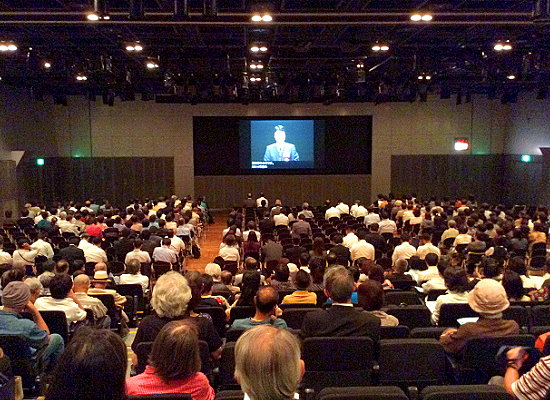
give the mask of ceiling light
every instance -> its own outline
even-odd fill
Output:
[[[389,46],[387,45],[382,45],[381,47],[380,45],[380,50],[383,51],[387,51],[389,50]]]
[[[427,80],[431,80],[431,76],[430,75],[426,75],[425,78]]]
[[[51,63],[46,61],[43,65],[45,69],[47,69],[51,68],[52,64]]]
[[[507,76],[507,79],[512,80],[516,79],[516,76],[512,74],[511,74]]]
[[[418,80],[423,80],[424,78],[424,76],[423,75],[419,75],[418,78]]]
[[[264,68],[263,64],[258,64],[256,65],[257,69],[261,69],[260,70]]]
[[[87,79],[88,79],[86,75],[82,74],[77,74],[76,79],[78,81],[87,81]]]
[[[252,69],[256,69],[257,67],[257,65],[255,64],[250,64],[250,67],[248,68]]]
[[[512,50],[512,46],[508,41],[506,42],[499,42],[495,43],[494,47],[493,47],[495,51],[508,51]]]
[[[422,15],[418,14],[414,14],[410,16],[410,20],[417,22],[415,21],[421,21],[422,17]]]
[[[456,140],[455,138],[454,147],[455,151],[465,151],[469,150],[470,146],[469,139],[463,139],[457,138]]]
[[[261,49],[257,46],[252,46],[251,48],[250,46],[250,51],[253,52],[259,52],[260,50]]]
[[[375,51],[380,51],[381,49],[382,48],[378,45],[374,45],[373,47],[372,45],[372,50]]]
[[[14,43],[10,42],[0,42],[0,52],[12,51],[16,51],[18,48]]]
[[[494,50],[498,51],[502,51],[503,49],[503,45],[499,43],[498,43],[494,45]]]
[[[512,49],[512,46],[509,44],[505,44],[502,46],[503,50],[508,51]]]
[[[100,18],[98,14],[94,13],[90,13],[87,15],[87,19],[90,21],[98,21]]]
[[[274,19],[273,18],[271,15],[267,14],[263,16],[262,19],[263,22],[270,22]]]
[[[129,51],[133,51],[135,50],[134,46],[130,45],[128,45],[127,47],[126,45],[126,50]]]
[[[434,17],[430,14],[424,14],[421,18],[421,20],[427,22],[432,20],[433,18]]]
[[[135,51],[141,51],[143,50],[143,46],[139,44],[138,44],[134,46]]]
[[[141,44],[137,43],[129,43],[131,44],[127,44],[125,48],[127,52],[128,51],[131,52],[135,51],[138,52],[143,50],[143,46]]]
[[[17,46],[13,44],[9,44],[11,45],[8,45],[8,51],[15,51],[17,50]]]
[[[146,66],[149,69],[155,69],[159,68],[159,66],[157,62],[150,60],[151,61],[147,61]]]
[[[262,46],[259,48],[260,52],[267,52],[268,48],[266,46]]]
[[[258,14],[256,14],[251,17],[251,21],[256,22],[261,22],[262,20],[262,16]]]

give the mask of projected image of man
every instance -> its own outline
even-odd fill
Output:
[[[299,161],[299,155],[296,149],[294,144],[288,143],[286,141],[286,134],[283,125],[276,125],[274,135],[275,143],[266,146],[264,157],[264,162],[280,162]]]

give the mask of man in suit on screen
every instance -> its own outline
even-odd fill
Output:
[[[278,162],[299,161],[299,155],[296,149],[294,144],[288,143],[285,142],[286,138],[286,134],[283,125],[276,125],[274,135],[275,143],[266,146],[266,150],[264,156],[264,161],[267,162],[271,161],[274,162]]]

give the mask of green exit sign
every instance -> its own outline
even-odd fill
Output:
[[[37,158],[36,160],[36,164],[39,166],[43,166],[45,164],[45,160],[42,158]]]

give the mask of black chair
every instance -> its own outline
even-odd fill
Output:
[[[249,318],[254,316],[256,311],[254,306],[236,306],[231,308],[230,313],[230,320],[229,322],[230,324],[237,319]]]
[[[317,398],[319,400],[408,400],[408,398],[401,388],[393,386],[386,386],[372,387],[365,386],[361,387],[348,387],[344,388],[336,387],[324,388],[319,394]]]
[[[537,337],[545,333],[550,332],[550,326],[533,326],[529,329],[529,333]]]
[[[130,400],[192,400],[191,395],[186,393],[170,393],[168,394],[162,394],[140,395],[129,395],[126,397]]]
[[[202,312],[211,316],[214,326],[217,332],[220,337],[225,337],[226,315],[225,310],[221,307],[216,307],[198,306],[195,311],[198,313]]]
[[[0,346],[10,361],[12,371],[15,376],[21,376],[23,387],[26,389],[33,390],[37,382],[37,379],[43,370],[43,355],[45,348],[45,346],[40,349],[33,354],[31,354],[27,341],[19,335],[0,335]]]
[[[415,292],[411,291],[385,291],[385,301],[386,305],[423,305],[423,301],[420,298]]]
[[[431,289],[427,294],[426,301],[436,301],[438,297],[447,293],[447,289]]]
[[[415,339],[424,338],[435,339],[439,340],[440,336],[446,329],[450,329],[447,327],[427,327],[425,328],[416,328],[411,331],[411,338],[417,338]]]
[[[400,290],[406,291],[411,289],[412,288],[417,284],[415,280],[409,279],[410,280],[404,279],[394,279],[390,281],[393,285],[395,289]]]
[[[444,384],[447,383],[446,372],[446,356],[443,348],[436,339],[393,339],[391,340],[380,340],[380,346],[379,363],[380,367],[379,374],[379,379],[380,385],[395,385],[403,387],[413,386],[424,387],[430,385]]]
[[[333,387],[366,385],[370,383],[375,353],[372,339],[365,337],[315,337],[304,339],[302,357],[305,363],[306,369],[302,382],[305,389],[312,389],[317,392],[326,387]]]
[[[244,396],[244,393],[240,390],[225,390],[218,392],[215,397],[215,400],[243,400]]]
[[[399,339],[408,338],[410,334],[410,330],[407,326],[401,325],[396,326],[380,326],[380,339]]]
[[[508,309],[504,310],[503,315],[503,319],[508,320],[513,320],[517,322],[520,327],[528,329],[531,324],[531,320],[530,311],[528,308],[516,305],[511,305]]]
[[[51,333],[55,333],[60,335],[64,340],[65,344],[67,344],[69,339],[69,335],[68,324],[65,313],[62,311],[40,311],[40,313]]]
[[[122,314],[122,310],[116,306],[113,295],[108,294],[94,294],[89,297],[94,297],[99,299],[103,303],[107,309],[107,313],[111,320],[111,329],[113,330],[120,331],[121,326]]]
[[[544,255],[536,255],[538,256],[534,256],[530,259],[529,266],[532,270],[533,269],[539,270],[544,268],[546,264],[546,256]]]
[[[96,263],[94,262],[86,262],[85,265],[85,272],[87,276],[93,277]]]
[[[226,342],[236,342],[240,336],[244,333],[245,329],[231,329],[231,328],[225,332]]]
[[[455,239],[454,237],[448,237],[450,238],[446,238],[443,242],[443,244],[446,249],[450,249],[453,246]]]
[[[532,326],[545,326],[550,325],[550,308],[548,304],[544,305],[538,305],[531,308],[532,322]]]
[[[234,353],[235,343],[233,342],[226,342],[223,348],[221,356],[219,363],[219,371],[220,389],[225,390],[240,389],[240,386],[237,382],[234,377],[235,367],[235,351]]]
[[[286,321],[289,328],[296,329],[301,329],[302,324],[306,314],[310,312],[319,310],[319,308],[309,306],[309,308],[285,308],[281,318]]]
[[[399,321],[399,325],[404,325],[412,329],[419,327],[429,327],[431,324],[431,312],[426,306],[422,305],[414,305],[401,307],[392,306],[385,309],[387,313],[396,317]]]
[[[507,393],[504,387],[495,385],[453,385],[449,386],[429,386],[422,390],[421,395],[422,400],[512,400],[514,397]]]
[[[455,327],[459,327],[458,319],[462,318],[471,317],[480,317],[467,303],[447,303],[442,305],[440,311],[440,315],[438,325],[442,326]]]
[[[487,383],[492,376],[499,375],[503,373],[502,367],[495,362],[495,357],[499,350],[503,346],[517,346],[534,347],[535,337],[531,335],[508,335],[510,336],[490,337],[474,337],[468,340],[464,349],[462,359],[455,367],[458,373],[460,384],[482,384]]]
[[[168,272],[172,269],[172,265],[170,263],[166,262],[158,261],[154,261],[152,264],[152,271],[155,279]]]
[[[143,289],[140,284],[120,284],[116,285],[116,289],[117,293],[126,297],[131,300],[124,305],[124,309],[130,321],[130,326],[137,326],[137,316],[139,311],[145,311],[145,307],[146,307],[144,298]]]
[[[234,276],[237,274],[238,270],[238,262],[236,261],[224,261],[223,265],[222,270],[226,270],[230,272]]]

